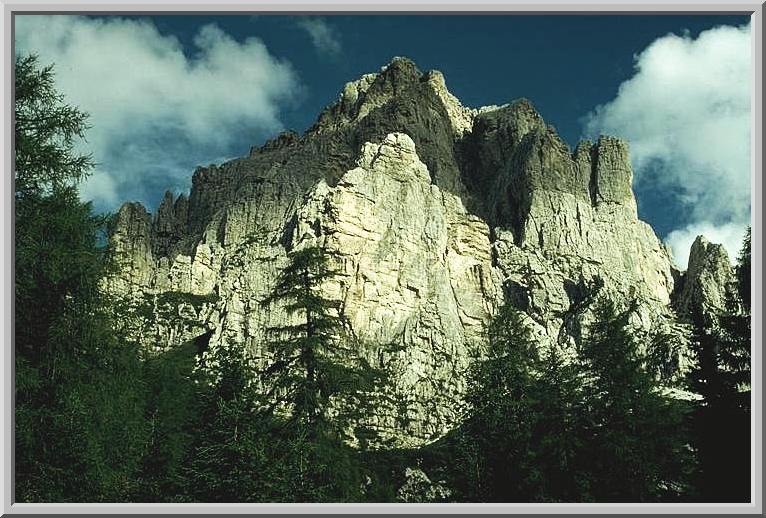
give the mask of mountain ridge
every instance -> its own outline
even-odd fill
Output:
[[[707,253],[720,255],[722,249],[698,246],[695,270],[680,272],[650,226],[638,219],[627,143],[612,136],[581,142],[572,151],[525,98],[498,107],[466,108],[450,93],[440,71],[421,72],[409,58],[395,58],[379,72],[346,84],[337,101],[320,112],[316,123],[302,135],[286,131],[238,160],[194,170],[190,196],[166,194],[153,218],[141,204],[127,203],[120,208],[111,241],[119,269],[104,282],[113,293],[150,307],[150,316],[136,319],[133,331],[149,350],[163,350],[208,333],[212,344],[235,343],[247,347],[259,363],[266,364],[270,358],[263,330],[288,317],[283,307],[261,307],[279,272],[287,263],[289,250],[319,244],[329,252],[341,276],[324,287],[337,300],[367,356],[392,373],[393,385],[369,423],[397,446],[417,446],[440,438],[459,420],[467,366],[486,346],[485,327],[501,303],[508,302],[523,310],[542,347],[557,347],[572,357],[590,317],[585,295],[599,290],[624,303],[636,299],[635,324],[640,329],[666,329],[683,338],[676,314],[697,306],[718,304],[726,287],[716,284],[730,275],[720,261],[704,261]],[[201,304],[180,304],[165,315],[157,305],[157,295],[173,292],[212,298]],[[668,384],[691,368],[688,343],[672,360],[677,367]]]

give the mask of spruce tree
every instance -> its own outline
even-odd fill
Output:
[[[259,502],[280,501],[280,472],[283,468],[280,461],[280,452],[283,447],[273,429],[273,421],[261,412],[262,400],[254,385],[256,374],[246,353],[239,344],[222,344],[213,349],[198,377],[200,406],[197,424],[193,430],[195,441],[188,453],[187,461],[174,485],[180,498],[201,502]]]
[[[747,226],[743,244],[738,257],[738,262],[736,270],[738,291],[746,312],[749,314],[751,305],[751,227]]]
[[[272,392],[281,396],[288,405],[292,418],[314,429],[326,424],[332,399],[356,395],[358,391],[372,388],[376,373],[360,355],[356,344],[338,312],[339,303],[326,297],[322,292],[323,284],[338,274],[330,268],[326,254],[320,247],[307,247],[291,253],[290,263],[281,273],[273,292],[264,303],[283,302],[290,317],[298,317],[294,322],[270,328],[273,339],[270,343],[276,358],[265,371],[265,375],[272,380]]]
[[[475,367],[469,379],[469,388],[466,398],[471,413],[466,425],[466,431],[475,443],[477,466],[470,468],[478,474],[475,481],[477,493],[474,498],[483,501],[522,501],[526,499],[525,475],[531,467],[529,454],[534,424],[533,407],[535,403],[533,389],[535,372],[539,367],[539,359],[535,344],[529,329],[524,325],[521,313],[510,305],[504,305],[496,319],[491,322],[489,330],[489,349],[487,358]]]
[[[538,391],[540,404],[537,409],[538,418],[533,433],[533,442],[532,451],[534,455],[533,465],[537,467],[537,477],[530,501],[551,502],[579,502],[587,492],[588,480],[580,466],[583,460],[584,444],[583,430],[586,416],[582,387],[582,371],[575,362],[565,360],[558,348],[552,347],[544,356]]]
[[[489,350],[486,357],[475,364],[469,377],[467,419],[450,440],[455,445],[454,462],[461,469],[452,477],[466,500],[481,501],[564,502],[597,501],[673,501],[681,499],[689,490],[687,477],[691,462],[684,423],[684,404],[663,396],[640,341],[648,338],[653,344],[656,339],[633,330],[629,322],[631,308],[621,311],[610,301],[601,297],[592,297],[595,310],[593,323],[586,327],[577,358],[565,360],[560,349],[552,347],[543,353],[524,321],[523,314],[510,305],[504,306],[489,327]]]
[[[326,252],[318,247],[307,247],[291,252],[289,265],[281,272],[273,292],[263,304],[282,303],[293,321],[269,329],[272,338],[268,345],[274,353],[274,360],[263,372],[264,384],[269,387],[267,397],[273,400],[272,409],[282,409],[287,415],[283,435],[292,451],[283,461],[286,472],[291,472],[291,492],[298,501],[338,501],[359,500],[361,483],[357,455],[347,445],[349,426],[360,418],[363,410],[363,393],[372,389],[380,374],[359,354],[358,345],[352,338],[338,312],[339,304],[322,293],[322,285],[338,274],[330,267]]]
[[[749,408],[749,398],[751,367],[751,326],[750,303],[750,265],[751,231],[748,227],[738,259],[738,263],[735,269],[736,279],[734,288],[727,291],[724,313],[719,317],[718,356],[719,365],[718,374],[722,378],[720,389],[722,393],[719,397],[730,397],[732,404],[747,412]]]
[[[703,397],[695,415],[696,443],[700,461],[698,486],[701,497],[707,501],[744,502],[750,499],[750,397],[751,353],[750,276],[750,253],[751,233],[748,227],[735,271],[737,283],[726,291],[725,307],[720,314],[707,315],[693,314],[692,318],[695,326],[699,367],[693,374],[697,389]]]
[[[455,435],[456,464],[462,468],[457,482],[466,500],[499,502],[570,501],[578,498],[575,458],[578,446],[575,432],[579,418],[578,374],[571,364],[566,366],[555,347],[541,356],[538,344],[524,320],[523,314],[510,304],[505,304],[488,328],[489,348],[486,356],[475,363],[468,377],[469,383],[466,399],[469,408],[467,419]]]
[[[595,305],[594,319],[582,341],[580,356],[583,370],[588,379],[584,386],[588,418],[586,428],[581,431],[584,444],[581,467],[587,474],[588,486],[583,498],[601,502],[637,502],[673,500],[688,490],[685,475],[690,461],[686,446],[687,435],[683,425],[684,419],[683,403],[662,395],[659,385],[647,364],[647,358],[640,346],[640,338],[629,322],[634,308],[619,309],[610,299],[602,298]]]
[[[65,103],[63,96],[55,90],[52,66],[40,67],[36,56],[16,57],[15,66],[15,312],[15,387],[16,501],[112,501],[129,499],[137,486],[135,477],[146,441],[142,368],[136,346],[113,333],[111,303],[98,284],[110,261],[97,236],[103,231],[104,218],[94,215],[89,204],[80,202],[76,183],[88,174],[93,164],[91,158],[74,150],[76,141],[85,135],[87,114]]]

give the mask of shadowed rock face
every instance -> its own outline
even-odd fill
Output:
[[[439,438],[459,420],[469,359],[486,347],[485,326],[504,299],[524,309],[543,347],[560,347],[573,355],[589,313],[588,295],[598,288],[623,301],[637,298],[636,323],[644,327],[673,325],[670,298],[674,285],[670,256],[648,225],[637,219],[627,143],[605,136],[595,143],[583,142],[572,152],[525,99],[500,107],[466,108],[448,91],[440,72],[421,73],[411,61],[398,57],[376,74],[369,74],[345,86],[337,102],[325,109],[306,134],[284,133],[242,158],[195,171],[189,198],[166,196],[153,219],[138,203],[121,208],[112,241],[121,269],[104,283],[114,292],[140,302],[169,293],[189,294],[189,302],[161,313],[138,322],[135,330],[150,350],[167,348],[208,332],[211,349],[224,342],[241,344],[265,364],[270,355],[262,330],[289,319],[282,306],[262,307],[292,248],[316,243],[326,248],[340,274],[323,288],[336,300],[370,362],[389,370],[393,381],[368,423],[399,446],[415,446]]]

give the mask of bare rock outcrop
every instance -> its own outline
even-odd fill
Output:
[[[116,292],[151,310],[136,331],[149,350],[164,350],[199,336],[209,336],[210,344],[232,343],[248,348],[261,363],[271,356],[263,330],[288,318],[282,307],[263,305],[291,249],[310,243],[323,245],[342,274],[323,288],[335,299],[369,361],[388,370],[393,381],[368,423],[397,446],[416,446],[440,438],[459,421],[469,362],[486,347],[485,326],[503,300],[525,310],[544,347],[561,347],[575,354],[587,318],[589,296],[600,290],[624,301],[637,300],[636,325],[646,328],[675,325],[670,301],[675,285],[670,255],[649,226],[637,218],[627,143],[608,136],[578,145],[573,153],[528,101],[520,100],[501,107],[466,108],[448,90],[440,72],[421,73],[407,58],[396,58],[378,73],[366,75],[344,87],[337,102],[326,108],[306,134],[285,133],[251,151],[247,157],[195,170],[189,197],[166,195],[154,219],[139,204],[127,204],[120,210],[112,240],[120,268],[106,283]]]
[[[723,245],[711,243],[703,236],[698,236],[692,245],[687,270],[683,276],[677,291],[675,304],[681,314],[691,317],[706,320],[725,311],[727,299],[737,301],[735,273],[727,252]]]

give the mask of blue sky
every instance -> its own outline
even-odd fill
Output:
[[[735,250],[749,215],[749,18],[742,16],[497,16],[426,16],[179,16],[86,18],[67,16],[16,17],[16,50],[38,52],[43,62],[55,62],[60,90],[74,103],[91,113],[92,129],[85,147],[94,152],[100,167],[82,189],[98,210],[115,210],[123,201],[140,200],[153,210],[166,190],[187,191],[194,166],[241,156],[282,129],[306,130],[323,107],[335,100],[344,83],[379,69],[397,54],[412,58],[422,70],[437,69],[444,73],[448,88],[468,107],[503,103],[525,96],[573,148],[580,138],[608,132],[631,141],[640,216],[674,247],[680,265],[695,234],[701,232]]]

